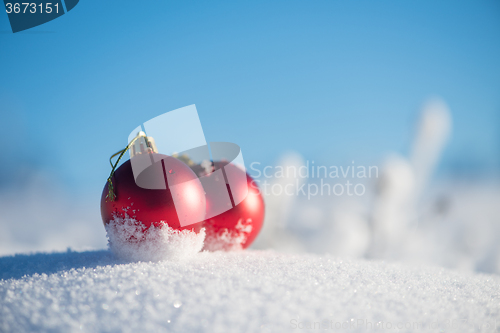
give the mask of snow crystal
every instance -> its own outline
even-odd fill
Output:
[[[64,253],[21,255],[0,258],[0,332],[48,331],[53,332],[161,332],[283,332],[320,331],[319,327],[328,331],[342,331],[363,332],[368,331],[495,332],[500,322],[500,276],[464,273],[435,267],[407,265],[374,261],[340,259],[332,256],[280,254],[272,251],[201,252],[184,261],[128,262],[117,259],[109,251],[75,252],[68,251]]]
[[[204,228],[198,233],[188,230],[175,230],[162,221],[158,226],[152,224],[146,231],[144,225],[133,218],[127,216],[124,218],[116,217],[105,226],[108,238],[108,244],[113,253],[119,258],[139,261],[179,260],[191,257],[202,249],[204,243],[205,233]]]

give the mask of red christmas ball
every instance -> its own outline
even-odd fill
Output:
[[[264,216],[264,202],[260,192],[256,184],[250,176],[244,171],[234,165],[224,161],[214,162],[213,167],[208,170],[200,165],[191,166],[193,170],[200,177],[207,193],[207,216],[212,216],[208,218],[203,222],[203,226],[206,230],[206,234],[204,250],[214,251],[217,250],[230,250],[240,248],[244,249],[250,246],[257,236],[262,227]],[[223,182],[227,191],[229,194],[229,198],[221,199],[222,195],[211,195],[207,190],[207,186],[213,186],[221,190],[221,184],[217,185],[218,182]],[[227,185],[228,171],[223,174],[217,171],[226,166],[230,168],[232,182]],[[226,206],[225,211],[214,216],[214,211],[220,211],[221,206]],[[235,198],[245,198],[235,206],[234,204]]]
[[[206,203],[203,186],[196,175],[187,165],[175,158],[165,155],[153,153],[136,155],[121,165],[114,173],[112,179],[113,189],[116,197],[113,201],[107,198],[109,191],[107,182],[104,187],[101,199],[101,216],[105,225],[115,218],[133,218],[144,225],[144,231],[148,229],[152,224],[160,228],[164,223],[176,230],[191,230],[197,232],[201,229],[202,221],[205,217]],[[135,180],[133,166],[143,169]],[[194,224],[186,224],[186,221],[198,222]]]

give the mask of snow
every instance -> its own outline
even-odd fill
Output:
[[[139,261],[180,260],[184,260],[200,252],[204,245],[205,233],[204,227],[198,233],[188,230],[179,231],[169,227],[167,223],[161,222],[156,225],[151,225],[146,231],[142,223],[126,215],[124,218],[116,217],[105,226],[108,239],[108,245],[111,250],[117,257],[128,260]]]
[[[343,324],[346,331],[361,332],[369,330],[406,332],[419,330],[455,332],[496,332],[496,324],[500,324],[500,276],[464,273],[436,267],[354,259],[348,260],[326,255],[304,254],[296,255],[267,251],[202,252],[183,260],[167,260],[155,262],[129,262],[118,259],[109,251],[68,252],[7,256],[0,259],[0,332],[42,331],[47,332],[120,332],[255,332],[318,331],[320,326],[331,331]]]
[[[252,230],[252,219],[246,219],[240,218],[235,226],[234,230],[230,230],[226,229],[220,230],[210,225],[207,226],[206,231],[206,236],[204,242],[203,250],[214,251],[218,251],[222,250],[227,251],[242,250],[243,246]]]

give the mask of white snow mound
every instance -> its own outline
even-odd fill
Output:
[[[373,261],[342,259],[330,256],[306,255],[287,255],[269,251],[244,251],[232,252],[201,252],[186,261],[130,262],[118,260],[108,251],[49,253],[0,257],[0,332],[229,332],[446,332],[497,332],[500,327],[500,276],[464,273],[435,267],[406,265]]]
[[[205,235],[204,228],[198,233],[188,230],[179,231],[169,227],[167,223],[161,222],[159,226],[151,225],[146,231],[142,223],[133,218],[127,216],[124,218],[116,217],[105,226],[108,239],[108,245],[112,252],[119,258],[134,261],[182,260],[191,257],[200,251],[203,247]]]

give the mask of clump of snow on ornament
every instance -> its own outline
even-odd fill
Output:
[[[183,260],[194,256],[203,248],[205,235],[205,230],[201,229],[198,233],[188,229],[178,230],[174,229],[164,222],[156,223],[147,228],[139,221],[126,215],[125,217],[116,216],[115,218],[105,225],[108,239],[108,246],[115,255],[121,259],[137,261]]]
[[[217,224],[212,220],[205,221],[205,226],[211,225],[207,228],[206,233],[207,235],[203,249],[210,251],[221,251],[219,250],[227,251],[242,250],[244,243],[245,245],[253,229],[252,219],[245,220],[241,217],[233,229],[228,229],[226,228],[220,229],[210,224]]]
[[[194,173],[198,175],[206,194],[206,218],[202,225],[206,231],[205,245],[203,250],[214,251],[222,250],[226,251],[246,249],[251,245],[259,233],[263,223],[264,215],[264,202],[257,184],[247,172],[240,166],[225,159],[217,161],[205,161],[190,166]]]

